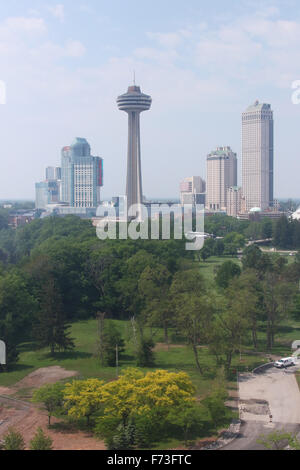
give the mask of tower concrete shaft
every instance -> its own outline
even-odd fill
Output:
[[[127,177],[126,192],[128,207],[129,208],[136,204],[140,205],[143,201],[142,179],[141,160],[140,130],[140,112],[128,112],[128,146],[127,169]]]
[[[140,116],[141,112],[151,109],[152,100],[150,96],[143,94],[138,86],[131,86],[126,94],[118,97],[117,102],[119,109],[126,112],[128,115],[128,148],[127,171],[127,183],[126,187],[127,205],[129,216],[132,218],[136,218],[141,214],[139,210],[131,212],[131,208],[134,206],[140,206],[143,202],[142,178],[141,161],[140,127]]]

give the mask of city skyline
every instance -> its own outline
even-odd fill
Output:
[[[241,159],[241,134],[240,113],[257,98],[261,102],[271,103],[276,116],[275,198],[300,197],[297,178],[300,167],[296,153],[300,107],[292,104],[292,82],[298,79],[297,63],[300,23],[300,5],[290,0],[288,9],[279,1],[230,3],[229,9],[219,0],[216,9],[194,0],[183,6],[182,2],[167,0],[160,8],[159,20],[154,23],[152,10],[132,0],[126,6],[118,0],[112,4],[91,0],[76,5],[67,0],[62,3],[18,0],[3,5],[0,15],[0,41],[1,79],[7,84],[7,105],[0,105],[0,117],[2,125],[2,148],[4,165],[0,178],[0,199],[34,199],[34,183],[43,179],[45,166],[56,166],[59,161],[59,149],[76,135],[85,135],[97,153],[105,159],[107,180],[103,192],[103,198],[125,193],[124,178],[126,167],[123,150],[128,138],[124,122],[114,105],[118,92],[129,83],[134,69],[142,88],[149,91],[154,99],[152,114],[143,118],[143,154],[144,192],[147,197],[178,197],[178,183],[184,176],[192,174],[205,175],[205,160],[209,149],[229,144]],[[132,11],[138,19],[138,27],[133,28]]]

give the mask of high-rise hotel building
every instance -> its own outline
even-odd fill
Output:
[[[245,111],[242,116],[242,183],[243,195],[245,199],[245,208],[247,212],[256,207],[265,210],[273,206],[274,196],[274,185],[273,181],[274,175],[274,148],[273,146],[274,132],[273,112],[270,104],[261,104],[257,101]]]
[[[91,156],[91,148],[86,139],[80,138],[76,138],[72,145],[62,149],[62,202],[67,204],[72,207],[79,208],[96,208],[100,202],[100,190],[103,185],[103,158]]]
[[[237,185],[237,155],[228,147],[219,147],[208,155],[207,160],[206,200],[206,209],[213,211],[226,211],[227,207],[227,192],[229,188]]]
[[[194,205],[197,204],[205,204],[205,200],[206,184],[204,180],[199,176],[191,176],[193,177],[188,177],[183,180],[180,185],[180,199],[181,205],[190,204]]]

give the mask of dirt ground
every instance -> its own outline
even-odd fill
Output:
[[[22,389],[37,389],[41,387],[46,384],[56,383],[61,380],[73,377],[79,374],[75,371],[69,371],[62,368],[58,366],[51,366],[53,367],[41,368],[33,372],[17,383],[12,387],[0,387],[0,395],[8,396],[13,395]]]
[[[0,387],[0,395],[8,397],[0,397],[0,441],[9,428],[13,427],[23,434],[27,449],[38,427],[41,427],[53,440],[53,450],[105,450],[105,446],[104,442],[97,440],[89,433],[68,430],[64,431],[48,429],[48,417],[46,412],[40,409],[39,405],[34,405],[30,403],[18,400],[12,397],[21,389],[36,389],[48,383],[55,383],[60,380],[78,375],[76,371],[68,371],[60,367],[51,367],[38,370],[30,374],[11,388],[4,387]],[[61,421],[52,417],[51,424],[59,423]]]

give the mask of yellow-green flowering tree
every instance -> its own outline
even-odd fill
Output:
[[[195,389],[189,377],[186,373],[182,372],[175,373],[164,370],[158,370],[144,374],[140,371],[136,369],[127,369],[117,381],[108,383],[102,387],[102,399],[104,406],[104,415],[117,416],[121,418],[125,426],[130,416],[136,414],[145,414],[155,409],[156,413],[162,417],[166,416],[171,410],[183,405],[185,403],[190,403],[194,401]]]
[[[97,379],[88,379],[83,381],[75,380],[73,382],[66,385],[64,392],[65,407],[68,411],[68,415],[75,418],[79,418],[86,417],[89,426],[90,419],[101,407],[103,399],[102,392],[103,386],[103,382]]]

